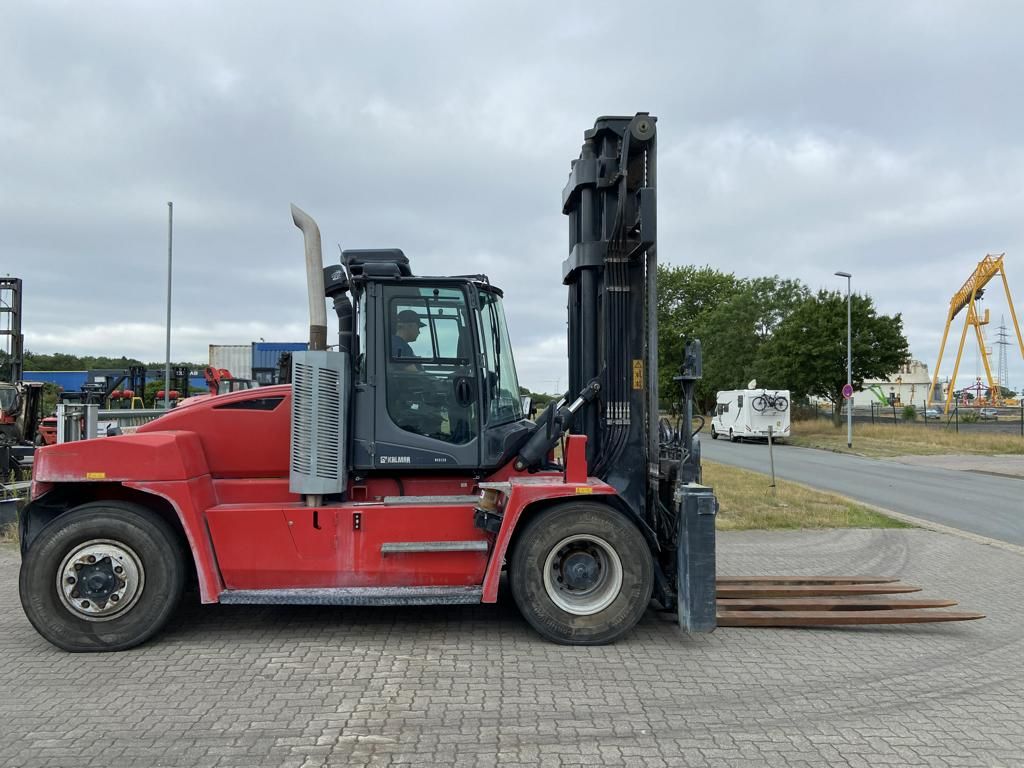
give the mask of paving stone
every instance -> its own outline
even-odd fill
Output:
[[[1024,556],[944,534],[917,530],[815,532],[744,532],[719,535],[719,570],[723,575],[784,574],[888,575],[927,587],[921,596],[959,598],[962,609],[987,613],[983,622],[903,627],[783,630],[724,629],[695,639],[682,634],[670,618],[650,611],[630,636],[611,647],[571,648],[545,643],[521,619],[505,592],[499,606],[390,609],[184,605],[163,633],[143,647],[121,654],[66,654],[48,645],[30,626],[17,600],[17,550],[0,548],[0,767],[59,768],[102,763],[173,768],[384,766],[737,766],[815,767],[820,766],[1024,766],[1024,617],[1016,587],[1024,582]]]

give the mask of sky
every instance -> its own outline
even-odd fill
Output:
[[[24,278],[24,329],[28,350],[164,360],[168,200],[175,203],[171,358],[205,362],[209,344],[304,340],[309,325],[301,235],[290,220],[289,202],[317,218],[328,258],[341,248],[401,247],[417,274],[486,273],[503,290],[521,384],[551,392],[565,385],[565,297],[560,268],[568,247],[567,220],[560,212],[561,191],[586,130],[598,115],[649,112],[659,119],[659,257],[665,263],[707,265],[745,277],[776,274],[819,288],[846,290],[835,270],[851,271],[854,291],[870,294],[884,314],[902,313],[913,356],[934,366],[950,297],[986,253],[1004,253],[1017,308],[1024,309],[1024,56],[1020,44],[1024,5],[1010,2],[614,2],[254,2],[56,2],[0,3],[0,273]],[[1008,305],[994,282],[984,304],[991,312],[990,343]],[[961,369],[961,385],[983,371],[970,339]],[[1010,386],[1024,388],[1024,362],[1010,346]],[[953,370],[950,349],[941,374]]]

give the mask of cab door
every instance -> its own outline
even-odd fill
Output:
[[[452,281],[433,284],[417,281],[380,282],[375,292],[373,348],[374,366],[374,440],[372,466],[379,469],[478,468],[480,455],[480,399],[470,299],[464,283]]]

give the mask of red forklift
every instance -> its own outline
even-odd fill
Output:
[[[690,414],[694,384],[701,374],[700,344],[691,342],[677,377],[680,420],[674,425],[658,418],[656,283],[656,119],[643,112],[632,117],[601,117],[587,133],[561,199],[570,229],[570,249],[561,274],[568,291],[569,390],[534,422],[524,416],[500,291],[485,275],[418,276],[401,249],[344,250],[340,263],[323,269],[318,225],[293,205],[292,218],[304,235],[311,313],[309,351],[293,353],[291,383],[218,395],[169,412],[130,435],[42,448],[37,457],[31,501],[20,520],[22,558],[19,593],[27,616],[43,637],[69,652],[129,649],[153,636],[169,619],[190,579],[205,604],[430,605],[496,602],[503,574],[523,617],[544,637],[560,644],[612,643],[630,631],[653,601],[676,614],[687,632],[709,632],[717,626],[714,527],[718,502],[701,482],[700,457]],[[337,351],[328,351],[325,297],[332,301],[339,327]]]

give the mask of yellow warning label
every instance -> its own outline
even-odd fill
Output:
[[[644,387],[644,382],[643,361],[639,359],[634,359],[632,362],[632,386],[634,390],[642,390]]]
[[[105,479],[106,477],[105,472],[86,472],[86,479],[96,480],[97,479]]]
[[[593,493],[593,488],[588,486],[580,486],[575,489],[576,495],[587,495]]]

